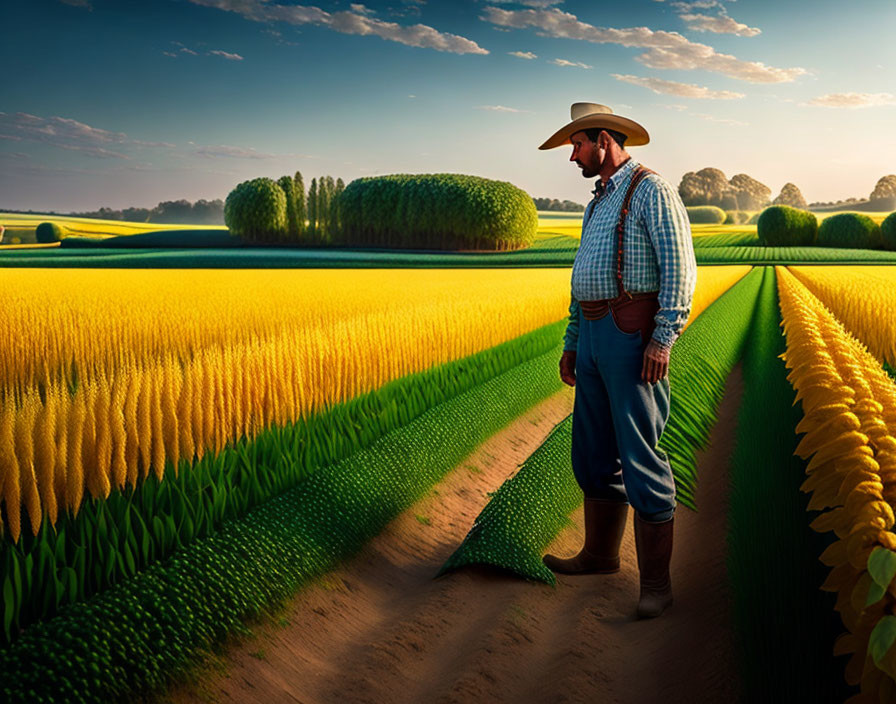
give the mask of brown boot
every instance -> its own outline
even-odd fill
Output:
[[[544,564],[554,572],[565,574],[588,574],[617,572],[620,568],[619,551],[625,527],[628,510],[628,503],[585,498],[584,505],[585,544],[581,551],[573,557],[565,559],[546,554],[543,558]]]
[[[673,542],[673,518],[660,522],[649,522],[642,519],[636,514],[634,524],[638,564],[640,575],[640,595],[637,613],[639,618],[650,618],[658,616],[672,603],[671,578],[669,569]]]

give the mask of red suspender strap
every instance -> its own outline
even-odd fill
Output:
[[[633,174],[621,208],[620,215],[617,225],[618,242],[617,247],[617,264],[616,273],[617,287],[619,294],[619,298],[625,296],[631,299],[631,294],[625,291],[623,284],[623,245],[625,225],[625,221],[629,211],[630,202],[634,192],[641,180],[650,173],[656,173],[651,170],[643,166],[638,166]]]

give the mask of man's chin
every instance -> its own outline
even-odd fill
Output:
[[[582,177],[588,179],[594,178],[598,175],[598,171],[590,171],[586,169],[582,169]]]

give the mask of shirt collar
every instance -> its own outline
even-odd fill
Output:
[[[633,157],[620,166],[608,180],[608,185],[604,186],[600,178],[595,183],[595,188],[592,192],[596,198],[601,196],[606,190],[611,192],[617,188],[623,179],[627,177],[635,168],[640,165]]]

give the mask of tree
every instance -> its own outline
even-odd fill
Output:
[[[896,208],[896,175],[891,174],[881,177],[870,195],[869,200],[875,202],[875,206],[882,210],[886,210]]]
[[[723,194],[730,190],[730,185],[722,171],[715,168],[708,167],[696,172],[689,172],[684,175],[679,186],[679,193],[685,206],[711,205],[721,206]]]
[[[806,209],[807,205],[806,201],[797,186],[788,182],[783,187],[780,193],[771,204],[776,205],[787,205],[795,208]]]
[[[759,210],[768,205],[771,195],[771,190],[766,186],[760,182],[745,174],[737,174],[731,178],[729,184],[735,195],[737,203],[737,209],[744,210]]]
[[[286,197],[286,210],[287,230],[290,240],[297,241],[299,236],[296,208],[295,184],[293,178],[288,175],[283,175],[277,182],[283,191]]]
[[[318,191],[317,180],[313,177],[308,194],[308,228],[311,232],[316,234],[317,230],[317,217]]]
[[[302,176],[300,172],[296,171],[294,178],[294,186],[296,197],[296,215],[300,236],[305,232],[306,210],[306,201],[304,185]]]
[[[340,198],[345,186],[342,179],[338,178],[335,183],[334,189],[331,197],[329,219],[330,224],[331,236],[338,236],[341,232],[340,202]]]

